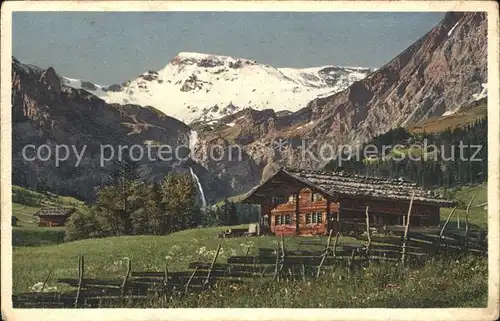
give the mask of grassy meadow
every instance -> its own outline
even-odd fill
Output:
[[[426,263],[422,268],[403,268],[394,263],[374,264],[351,275],[347,274],[345,264],[325,268],[325,274],[318,279],[311,277],[304,281],[283,281],[278,284],[268,278],[257,278],[246,284],[228,285],[221,284],[208,291],[181,297],[151,297],[150,301],[141,303],[125,302],[119,307],[284,307],[422,307],[485,306],[487,298],[487,259],[468,256],[460,258],[444,258]],[[48,272],[52,269],[52,274],[47,284],[48,289],[60,291],[70,290],[69,286],[54,282],[58,278],[77,278],[77,259],[80,254],[85,256],[85,278],[119,279],[125,275],[127,259],[132,260],[132,271],[163,271],[166,261],[169,271],[186,271],[190,262],[210,262],[219,244],[221,249],[217,262],[223,263],[231,256],[255,255],[259,247],[275,248],[280,240],[274,236],[225,238],[220,239],[215,236],[223,227],[186,230],[164,236],[126,236],[84,240],[48,246],[14,248],[13,275],[13,293],[27,292],[37,283],[43,282]],[[321,249],[322,245],[302,244],[305,237],[285,237],[284,241],[286,249]],[[325,245],[327,237],[311,237],[306,240],[316,240]],[[348,237],[340,238],[340,242],[362,242]]]
[[[222,284],[204,292],[172,297],[151,296],[146,302],[135,302],[125,301],[109,307],[188,308],[206,307],[213,308],[379,308],[406,308],[487,307],[487,260],[468,257],[457,259],[442,259],[438,261],[431,261],[417,269],[405,268],[392,264],[373,264],[362,270],[356,271],[349,275],[342,264],[327,270],[325,274],[317,278],[311,277],[303,281],[274,281],[269,278],[255,279],[248,283],[238,284]]]
[[[449,223],[451,227],[456,228],[459,223],[461,228],[465,228],[466,207],[474,195],[474,199],[471,205],[468,219],[471,226],[481,227],[479,228],[487,229],[488,218],[487,203],[488,199],[487,192],[487,184],[481,184],[481,185],[466,187],[459,187],[448,190],[449,197],[460,202],[454,214],[451,218]],[[444,223],[450,213],[451,208],[441,208],[441,221]],[[442,190],[438,190],[438,192],[442,192]]]
[[[319,278],[311,277],[304,280],[275,282],[266,277],[257,277],[246,284],[220,284],[209,290],[180,297],[151,297],[145,302],[124,302],[116,307],[257,307],[308,308],[343,307],[485,307],[487,299],[487,259],[483,257],[463,256],[431,260],[418,267],[403,267],[393,263],[373,264],[348,275],[344,263],[325,268],[325,274]],[[166,262],[170,271],[188,271],[190,262],[211,262],[219,243],[222,247],[217,262],[224,264],[229,256],[257,255],[258,248],[276,248],[280,240],[275,236],[217,238],[217,232],[231,227],[211,227],[186,230],[162,236],[145,235],[112,237],[64,242],[64,228],[38,228],[32,216],[41,205],[29,205],[14,203],[13,214],[19,218],[21,227],[13,227],[13,293],[30,292],[35,284],[42,282],[52,270],[46,289],[53,291],[65,291],[73,288],[55,281],[60,278],[77,278],[78,256],[85,255],[85,278],[120,279],[126,274],[126,263],[129,258],[132,263],[132,271],[163,271]],[[487,201],[486,184],[469,188],[459,188],[447,191],[456,199],[466,204],[472,195],[476,194],[470,215],[470,223],[482,227],[487,227],[487,213],[483,204]],[[284,237],[286,249],[318,250],[323,248],[327,238],[323,236],[307,237]],[[362,243],[363,241],[348,237],[341,237],[338,243]],[[446,220],[450,209],[442,209],[441,219]],[[457,213],[463,222],[465,209],[457,209]],[[456,215],[450,220],[450,226],[456,227],[457,222]],[[39,204],[46,204],[46,198]],[[83,206],[80,202],[74,205]]]
[[[411,132],[418,133],[426,132],[427,133],[436,133],[441,132],[448,129],[452,129],[463,126],[472,122],[479,119],[483,118],[487,116],[487,104],[485,103],[478,106],[474,107],[445,116],[440,116],[432,117],[420,123],[410,126],[409,129]]]
[[[146,235],[110,237],[99,239],[90,239],[70,242],[48,246],[14,248],[13,276],[14,280],[14,293],[28,290],[33,285],[38,282],[42,282],[49,270],[53,269],[53,278],[60,278],[75,277],[77,272],[77,260],[80,255],[85,255],[86,275],[90,277],[111,278],[121,277],[126,271],[125,263],[127,258],[132,260],[133,271],[162,271],[167,261],[169,271],[180,271],[188,269],[188,263],[199,261],[208,262],[213,258],[218,244],[222,244],[218,262],[225,262],[228,256],[245,255],[249,247],[249,255],[256,254],[257,248],[262,247],[276,247],[279,240],[276,236],[217,238],[217,233],[230,227],[209,227],[182,231],[163,236]],[[305,238],[299,237],[285,238],[285,247],[290,248],[305,248],[300,243]],[[314,237],[319,241],[326,244],[326,237]],[[235,228],[247,226],[232,226]]]

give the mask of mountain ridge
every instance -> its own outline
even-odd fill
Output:
[[[61,78],[65,85],[75,88],[82,88],[94,94],[109,103],[132,103],[156,108],[166,114],[188,123],[195,121],[210,121],[249,107],[259,110],[271,108],[277,111],[289,110],[294,111],[304,106],[313,98],[331,94],[347,88],[351,83],[363,78],[375,70],[374,68],[329,66],[302,68],[277,68],[252,60],[227,56],[188,52],[182,52],[177,55],[163,68],[157,71],[151,70],[145,72],[136,78],[117,85],[105,87],[86,81],[64,77]]]

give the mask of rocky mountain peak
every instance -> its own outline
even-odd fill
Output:
[[[228,67],[233,69],[237,69],[249,65],[255,65],[258,63],[247,59],[239,58],[235,58],[228,56],[205,54],[206,53],[185,52],[181,52],[174,57],[169,64],[181,67],[188,65],[195,65],[198,67],[203,68]]]
[[[47,86],[48,89],[53,91],[58,94],[61,92],[61,86],[62,86],[60,78],[52,67],[48,67],[41,75],[40,78],[40,82]]]

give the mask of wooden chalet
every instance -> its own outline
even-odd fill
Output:
[[[341,173],[315,172],[282,168],[270,178],[260,185],[253,188],[241,202],[259,204],[261,208],[261,228],[277,235],[310,235],[327,234],[331,230],[339,230],[344,223],[361,223],[366,224],[366,207],[369,207],[370,226],[397,225],[405,225],[406,218],[412,194],[415,193],[410,220],[410,226],[436,226],[440,224],[440,207],[449,207],[454,206],[456,202],[446,200],[429,191],[422,189],[415,184],[401,179],[373,178]]]
[[[39,226],[64,226],[69,216],[75,212],[75,208],[59,207],[44,207],[34,214],[33,215],[39,217]]]

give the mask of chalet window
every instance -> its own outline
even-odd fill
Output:
[[[322,213],[320,212],[316,212],[314,213],[310,213],[306,214],[306,224],[317,224],[322,223]]]
[[[288,201],[289,203],[293,203],[295,200],[295,195],[291,195],[290,197],[289,195]]]
[[[282,204],[287,202],[286,198],[282,196],[274,196],[272,199],[274,205],[277,205]]]
[[[311,193],[311,201],[319,201],[324,199],[322,195],[318,193]]]
[[[291,223],[291,215],[289,214],[285,214],[287,215],[276,215],[275,218],[275,225],[290,225]]]

